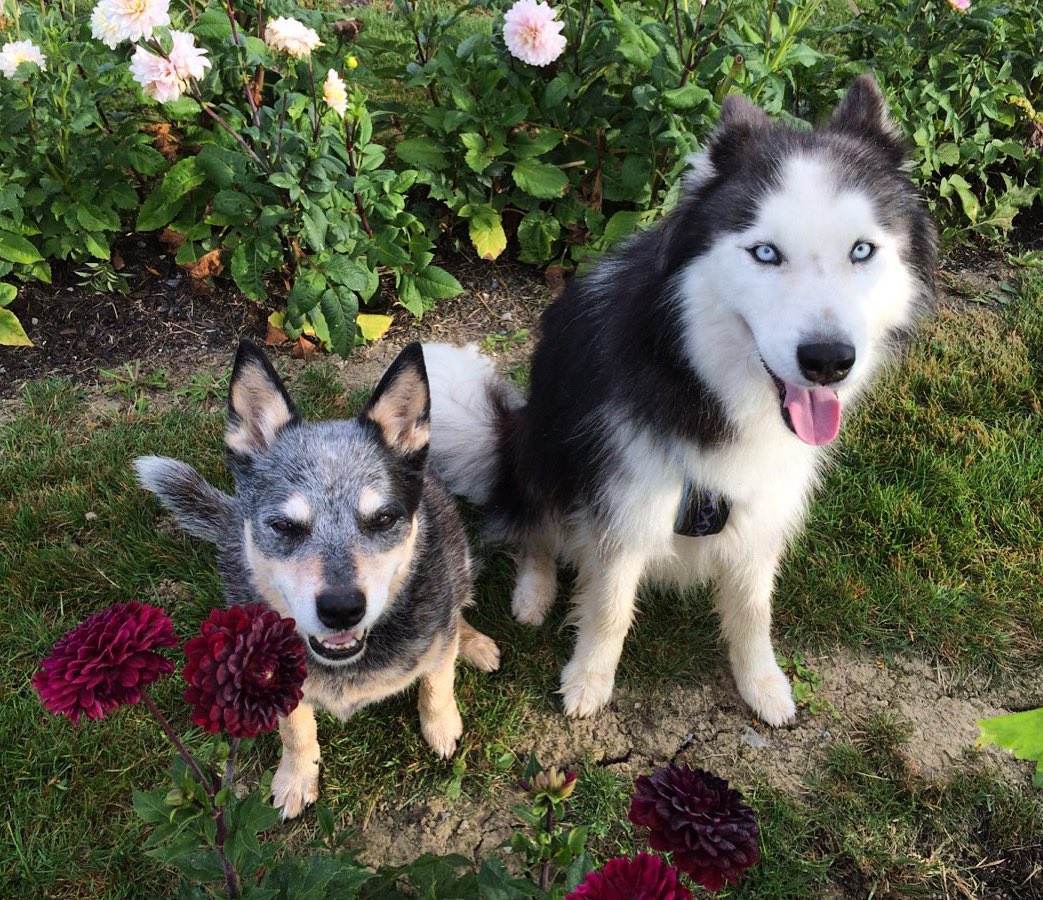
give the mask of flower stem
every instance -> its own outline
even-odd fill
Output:
[[[174,730],[151,696],[147,691],[142,691],[142,697],[146,705],[178,752],[193,773],[199,783],[207,792],[210,797],[214,797],[216,792],[213,783],[203,773],[198,764]]]
[[[349,164],[349,173],[353,179],[357,176],[357,166],[355,154],[354,139],[355,126],[353,122],[345,121],[345,138]],[[354,198],[363,228],[370,238],[374,238],[374,233],[369,223],[364,204],[358,192],[354,192]]]
[[[238,29],[231,0],[226,0],[226,11],[231,27],[233,43],[237,46],[239,45]]]
[[[313,105],[313,143],[317,142],[319,136],[320,122],[317,105],[317,95],[313,61],[309,53],[308,60],[308,65]]]
[[[552,863],[550,858],[544,860],[541,869],[539,880],[539,886],[541,890],[545,892],[549,891],[551,878],[551,867]],[[545,829],[548,836],[552,835],[554,824],[553,807],[553,803],[548,800],[545,822]]]
[[[233,737],[230,743],[230,748],[228,758],[226,764],[224,776],[222,780],[222,787],[228,787],[232,782],[234,775],[234,768],[241,739],[238,737]]]

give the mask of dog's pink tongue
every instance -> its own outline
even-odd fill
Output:
[[[827,444],[834,440],[839,432],[841,417],[841,404],[835,392],[825,387],[806,388],[786,381],[785,386],[786,391],[783,405],[789,414],[794,431],[799,438],[806,443],[817,446]]]
[[[329,644],[349,644],[356,639],[356,633],[353,631],[344,631],[322,639]]]

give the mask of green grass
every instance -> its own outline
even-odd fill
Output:
[[[0,854],[0,894],[109,897],[150,895],[170,889],[171,878],[141,853],[145,833],[130,811],[129,792],[159,782],[169,753],[146,715],[136,708],[79,728],[44,714],[29,683],[36,665],[60,635],[100,607],[132,597],[165,604],[184,639],[221,598],[211,548],[182,536],[131,478],[129,462],[137,454],[161,453],[189,460],[216,484],[229,485],[221,463],[221,408],[206,391],[178,397],[173,389],[135,413],[132,398],[115,397],[119,411],[104,410],[67,382],[34,383],[0,429],[0,578],[6,613],[0,633],[0,676],[5,854]],[[968,670],[1027,671],[1043,664],[1043,429],[1043,316],[1038,278],[1001,312],[980,307],[943,313],[929,325],[900,372],[848,424],[838,463],[813,509],[808,531],[788,558],[778,592],[778,637],[786,650],[841,644],[881,657],[906,650]],[[854,743],[836,747],[800,798],[755,783],[743,785],[762,818],[764,857],[737,897],[818,897],[828,886],[846,896],[938,896],[945,879],[1001,885],[1027,873],[1040,805],[981,774],[959,774],[944,788],[916,777],[903,762],[900,727],[877,720]],[[508,615],[511,564],[501,551],[486,551],[472,621],[506,647],[503,670],[492,678],[462,668],[457,692],[467,728],[458,766],[433,760],[420,737],[411,693],[361,712],[347,728],[322,718],[323,796],[345,825],[360,825],[378,804],[399,807],[435,795],[488,799],[520,773],[504,761],[532,735],[532,715],[556,710],[557,667],[570,651],[560,603],[548,628],[519,627]],[[623,657],[621,681],[651,692],[664,683],[699,684],[720,660],[708,598],[701,591],[687,598],[651,592]],[[591,824],[595,849],[603,856],[640,847],[625,819],[630,780],[592,762],[584,765],[569,819]],[[357,408],[364,393],[347,391],[322,365],[307,367],[290,387],[308,417],[345,416]],[[175,678],[155,693],[197,747]],[[259,739],[244,776],[254,778],[277,761],[278,739],[273,735]],[[306,838],[314,825],[307,815],[291,832]]]

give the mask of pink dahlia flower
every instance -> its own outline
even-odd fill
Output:
[[[121,706],[137,704],[147,686],[173,671],[173,664],[155,651],[176,646],[177,641],[171,621],[162,609],[135,602],[116,604],[91,616],[61,639],[42,663],[42,668],[32,677],[33,685],[47,710],[77,722],[80,716],[99,720]]]
[[[948,0],[950,6],[955,10],[961,12],[965,12],[969,10],[970,6],[970,0]]]
[[[141,86],[145,94],[160,102],[169,102],[177,99],[186,91],[190,78],[201,78],[211,63],[206,57],[206,50],[196,47],[194,37],[189,33],[171,30],[172,49],[166,58],[149,52],[141,45],[136,47],[130,66],[131,75]]]
[[[565,900],[694,900],[691,891],[679,881],[677,871],[658,856],[642,853],[633,858],[619,857],[611,860],[600,870],[590,872],[581,884],[566,896]]]
[[[566,39],[560,34],[565,24],[556,20],[556,12],[545,2],[538,3],[533,0],[518,0],[506,13],[504,18],[503,35],[507,47],[512,56],[533,66],[545,66],[555,61],[565,49]]]

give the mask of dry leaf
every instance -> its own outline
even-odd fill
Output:
[[[178,160],[181,138],[172,130],[170,123],[151,123],[143,126],[142,130],[153,137],[153,145],[164,157],[169,163]]]
[[[307,362],[314,358],[316,351],[316,345],[309,341],[303,335],[298,338],[291,351],[291,357],[298,359],[302,359]]]
[[[221,258],[222,250],[219,248],[208,252],[192,263],[185,263],[181,265],[193,281],[201,281],[220,274],[223,269],[223,263]]]
[[[186,236],[169,228],[163,228],[159,235],[160,242],[167,246],[172,252],[176,253],[184,243],[186,239]]]
[[[343,39],[349,42],[353,42],[358,38],[359,34],[364,28],[364,23],[358,19],[342,19],[333,23],[332,27],[334,32]]]
[[[545,271],[545,282],[553,297],[556,297],[564,290],[566,271],[562,266],[550,266]]]

